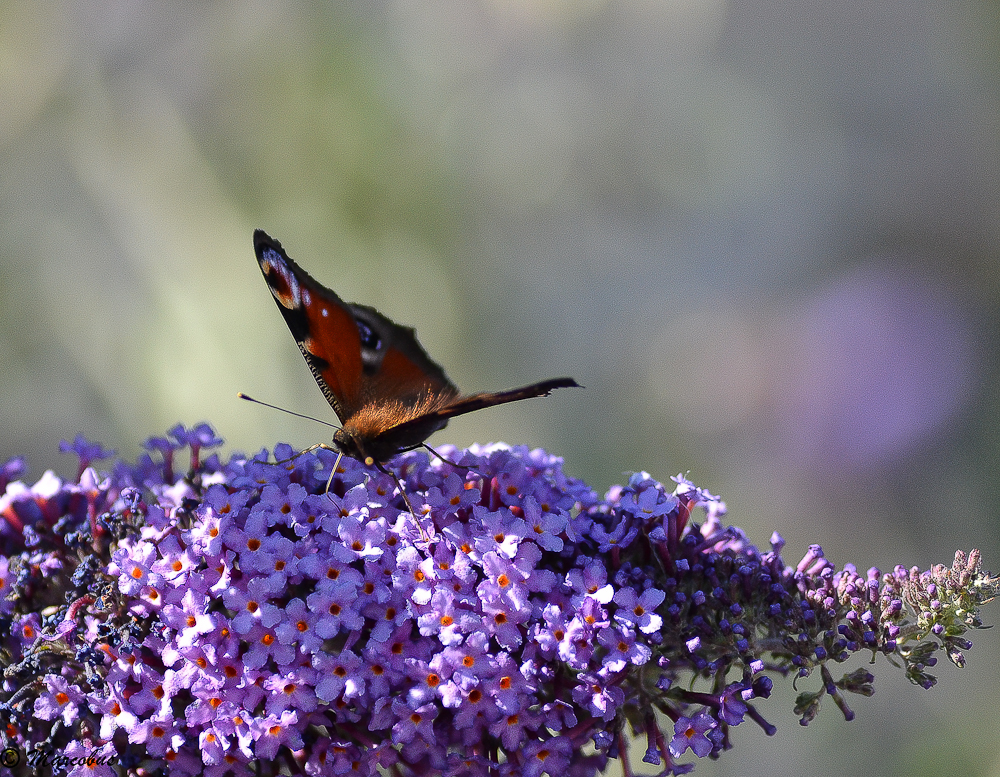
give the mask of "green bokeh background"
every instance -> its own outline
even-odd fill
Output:
[[[587,388],[456,419],[433,443],[499,440],[547,447],[601,491],[641,468],[664,480],[679,470],[728,501],[731,518],[762,545],[776,528],[787,538],[790,561],[818,541],[837,564],[929,566],[975,545],[998,568],[996,345],[1000,286],[1000,110],[995,3],[601,0],[330,3],[7,1],[0,8],[0,457],[28,455],[33,480],[48,467],[68,476],[75,467],[56,447],[79,432],[135,458],[143,440],[179,422],[210,421],[231,447],[249,452],[282,440],[301,447],[329,436],[325,428],[237,401],[237,390],[333,421],[260,278],[250,243],[255,226],[280,239],[293,257],[346,299],[371,305],[417,330],[427,350],[465,391],[496,390],[567,374]],[[941,687],[923,692],[881,666],[875,698],[852,700],[858,720],[846,724],[832,704],[804,731],[794,719],[790,691],[759,705],[780,732],[768,739],[749,721],[734,731],[735,750],[696,773],[738,775],[998,775],[998,638],[978,633],[967,670],[941,666]]]

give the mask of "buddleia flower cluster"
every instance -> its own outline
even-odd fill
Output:
[[[977,609],[997,592],[997,582],[981,571],[979,553],[957,554],[951,568],[872,570],[835,567],[815,545],[798,561],[785,563],[780,535],[761,551],[737,528],[724,523],[725,504],[679,475],[667,487],[641,472],[600,498],[548,452],[501,445],[401,454],[391,462],[409,501],[393,476],[341,458],[323,449],[302,456],[286,445],[224,460],[206,453],[222,441],[204,424],[150,440],[139,462],[94,466],[114,454],[81,438],[62,446],[79,457],[78,477],[66,482],[47,472],[32,486],[22,482],[26,464],[15,458],[0,469],[0,724],[3,766],[24,763],[72,775],[486,775],[595,775],[619,759],[628,775],[627,746],[636,736],[648,744],[643,760],[665,774],[682,774],[731,747],[730,728],[748,721],[773,734],[761,710],[775,680],[794,677],[801,689],[796,711],[807,724],[827,697],[850,719],[847,694],[871,695],[874,679],[865,669],[838,674],[837,667],[855,654],[884,655],[926,688],[939,652],[963,666],[967,631],[982,626]]]

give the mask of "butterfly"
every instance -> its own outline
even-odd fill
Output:
[[[398,453],[424,446],[429,435],[445,427],[450,418],[496,405],[549,394],[555,388],[580,386],[571,378],[555,378],[508,391],[462,395],[437,363],[433,362],[417,341],[414,329],[397,324],[371,307],[347,303],[304,271],[287,255],[280,243],[261,230],[254,231],[254,249],[265,280],[320,389],[342,423],[333,438],[333,450],[386,472],[385,463]]]

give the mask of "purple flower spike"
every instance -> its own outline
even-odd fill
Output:
[[[940,650],[961,667],[971,646],[963,631],[981,625],[977,609],[999,589],[983,572],[978,552],[957,555],[951,568],[838,569],[814,544],[795,567],[782,561],[783,540],[776,533],[763,553],[736,527],[724,525],[725,503],[678,475],[672,491],[642,472],[601,499],[548,453],[500,445],[446,451],[461,467],[411,451],[392,460],[415,516],[390,476],[344,458],[330,481],[334,457],[324,450],[276,466],[266,451],[225,461],[200,453],[222,442],[206,423],[152,439],[137,465],[116,461],[108,475],[89,465],[109,452],[80,438],[63,446],[87,464],[74,484],[48,474],[31,487],[22,483],[23,461],[7,462],[0,502],[0,669],[10,681],[0,689],[0,725],[21,752],[49,751],[103,759],[68,772],[91,775],[139,769],[153,774],[241,776],[422,774],[437,777],[520,775],[591,777],[628,754],[623,732],[636,725],[648,739],[645,760],[676,776],[731,747],[729,730],[747,720],[774,734],[757,707],[771,695],[774,679],[793,675],[802,686],[795,710],[804,723],[814,718],[825,695],[850,719],[845,694],[871,695],[875,678],[861,671],[836,679],[830,670],[856,652],[891,654],[913,683],[929,689]],[[187,447],[192,467],[175,478],[174,455]],[[296,451],[280,445],[273,458],[286,459]]]

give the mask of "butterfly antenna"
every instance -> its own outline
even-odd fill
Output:
[[[315,422],[338,430],[340,427],[331,423],[314,417],[289,410],[257,399],[240,392],[236,395],[241,399],[289,414],[303,419],[310,420]],[[313,450],[314,448],[308,449]]]

